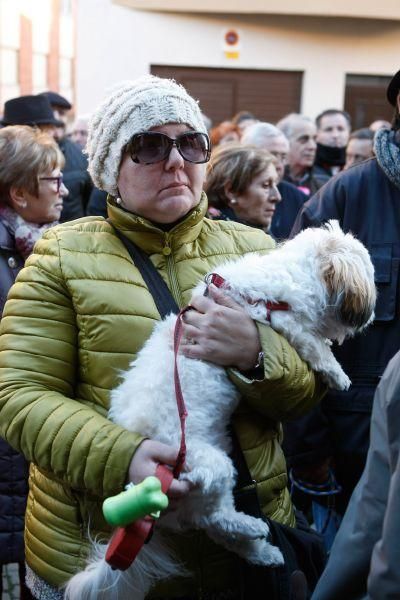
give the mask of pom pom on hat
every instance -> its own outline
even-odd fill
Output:
[[[115,86],[111,93],[95,111],[90,122],[88,140],[86,148],[89,164],[88,169],[95,186],[115,196],[117,195],[117,183],[120,165],[124,149],[133,135],[167,123],[183,123],[198,131],[207,132],[198,104],[187,92],[184,87],[171,80],[148,75],[133,81],[126,81]]]

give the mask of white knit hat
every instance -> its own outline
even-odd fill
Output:
[[[90,122],[86,151],[89,163],[88,169],[95,186],[115,196],[117,195],[117,182],[122,155],[125,147],[134,134],[146,131],[153,127],[171,123],[180,123],[187,124],[196,131],[207,132],[198,104],[187,92],[184,87],[171,80],[148,75],[133,81],[123,82],[116,87],[111,94],[98,108],[94,113]]]

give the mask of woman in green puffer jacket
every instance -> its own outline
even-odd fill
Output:
[[[151,333],[154,323],[160,318],[154,301],[115,230],[124,234],[147,254],[181,307],[189,302],[194,284],[221,261],[251,252],[267,252],[273,248],[273,241],[262,232],[237,223],[206,220],[207,201],[202,189],[209,144],[199,107],[183,88],[171,81],[148,76],[132,83],[125,83],[100,106],[92,120],[88,145],[89,169],[95,185],[109,193],[108,206],[109,221],[93,216],[58,226],[44,234],[10,292],[0,327],[0,432],[14,448],[22,452],[31,463],[25,538],[29,587],[36,598],[63,598],[62,587],[72,575],[84,568],[93,539],[107,540],[112,535],[100,511],[103,500],[122,491],[127,482],[136,482],[153,473],[159,461],[173,466],[177,450],[123,429],[107,419],[110,392],[118,383],[121,371],[126,369]],[[284,524],[295,526],[294,513],[286,487],[287,477],[281,446],[281,421],[299,416],[317,404],[323,391],[312,372],[285,340],[270,328],[256,324],[219,290],[213,290],[210,297],[195,298],[193,303],[198,312],[189,314],[184,325],[184,338],[195,338],[196,345],[183,344],[182,353],[228,367],[231,379],[243,396],[234,418],[234,426],[265,514]],[[153,597],[172,598],[236,597],[240,584],[237,558],[210,541],[203,533],[195,532],[171,538],[172,545],[193,577],[169,581],[151,592]],[[168,496],[176,502],[189,491],[185,481],[173,480]],[[261,377],[250,376],[263,351]]]

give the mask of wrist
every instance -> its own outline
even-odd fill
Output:
[[[246,373],[252,373],[262,371],[263,373],[264,369],[263,365],[264,363],[264,353],[261,349],[254,360],[254,356],[251,362],[247,361],[241,365],[237,367],[241,372]]]

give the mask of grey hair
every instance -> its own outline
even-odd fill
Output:
[[[259,122],[247,127],[241,139],[242,144],[259,146],[263,144],[266,138],[273,138],[282,136],[286,137],[285,133],[273,124],[265,122]]]
[[[315,125],[314,121],[310,118],[306,116],[299,113],[290,113],[279,121],[276,125],[278,129],[280,129],[289,140],[293,137],[294,131],[299,124],[303,124],[305,123]]]

